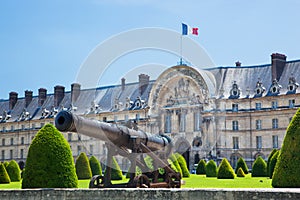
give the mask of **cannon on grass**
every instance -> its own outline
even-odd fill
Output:
[[[180,173],[174,171],[170,166],[167,160],[172,150],[173,145],[171,139],[164,135],[155,135],[141,131],[131,129],[125,126],[119,126],[115,124],[102,122],[82,117],[67,111],[62,111],[55,117],[55,125],[58,130],[62,131],[75,132],[91,137],[99,139],[105,142],[108,149],[106,163],[106,168],[104,176],[98,175],[92,177],[89,187],[92,188],[107,188],[126,187],[130,188],[141,187],[148,188],[146,187],[155,188],[161,187],[168,188],[181,188],[181,177]],[[128,158],[131,164],[129,171],[130,175],[128,183],[120,184],[112,184],[111,179],[111,172],[112,160],[114,155],[120,155]],[[153,160],[154,170],[151,170],[144,161],[145,154],[150,156]],[[141,169],[142,173],[136,176],[136,165]],[[159,175],[159,168],[165,169],[163,175]]]

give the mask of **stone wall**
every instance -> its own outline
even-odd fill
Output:
[[[95,199],[107,200],[112,199],[129,200],[140,199],[138,200],[147,199],[152,200],[150,199],[168,200],[172,199],[209,200],[230,200],[253,199],[265,200],[282,199],[300,199],[300,189],[224,189],[119,189],[114,188],[112,189],[43,189],[21,190],[0,190],[0,200],[21,200],[25,199],[30,200],[73,200],[77,199],[84,200],[84,199],[91,200]]]

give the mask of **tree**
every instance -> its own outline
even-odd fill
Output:
[[[92,173],[88,157],[87,156],[83,151],[78,157],[76,160],[76,164],[75,165],[76,169],[76,173],[79,180],[90,179],[92,177]]]
[[[123,178],[122,172],[119,165],[118,164],[115,158],[113,157],[111,169],[111,180],[122,180]]]
[[[267,165],[263,158],[260,156],[258,156],[254,162],[252,168],[252,177],[267,177]]]
[[[239,166],[237,173],[237,177],[245,177],[245,174],[242,168],[240,167]]]
[[[217,177],[217,166],[215,162],[216,161],[210,160],[206,165],[205,169],[206,173],[206,177]]]
[[[201,159],[198,164],[196,170],[196,174],[201,175],[199,174],[203,175],[204,174],[205,176],[206,172],[205,170],[206,164],[206,163],[204,159]]]
[[[290,123],[287,129],[282,146],[277,161],[274,171],[272,181],[272,186],[277,188],[280,187],[289,188],[287,187],[296,188],[300,188],[300,167],[299,169],[300,163],[300,146],[299,148],[300,140],[300,110],[299,108]]]
[[[243,168],[242,169],[245,174],[248,174],[248,169],[247,165],[245,161],[242,157],[240,157],[237,162],[235,170],[236,175],[237,173],[239,168]]]
[[[175,155],[176,154],[173,154],[169,156],[171,157],[169,158],[174,165],[177,170],[178,171],[174,170],[177,172],[179,172],[182,178],[183,175],[182,170],[179,164]]]
[[[9,176],[7,172],[3,163],[0,163],[0,184],[5,183],[10,183],[11,181]]]
[[[23,175],[22,188],[78,188],[78,180],[76,175],[74,162],[70,146],[66,140],[60,132],[51,124],[48,124],[41,128],[38,132],[34,138],[29,148],[28,154],[26,162],[26,169]]]
[[[226,158],[224,158],[221,163],[218,169],[218,173],[217,178],[220,179],[234,179],[235,175],[235,173],[233,169],[230,164]]]
[[[15,160],[11,160],[9,163],[9,164],[6,168],[6,170],[12,182],[17,182],[21,180],[21,171],[18,164]]]
[[[102,175],[102,169],[100,163],[96,157],[95,156],[91,156],[91,158],[89,160],[91,171],[92,172],[92,176],[98,175]]]
[[[189,170],[188,170],[185,158],[180,154],[179,153],[175,153],[175,155],[182,171],[183,177],[189,177],[190,175]]]
[[[270,161],[269,170],[269,176],[271,180],[273,177],[274,169],[276,165],[278,158],[278,157],[280,153],[279,149],[278,151],[276,151],[275,155],[274,153]]]
[[[267,164],[267,173],[270,178],[271,174],[269,170],[270,166],[269,168],[271,160],[271,159],[274,154],[278,151],[277,149],[273,149],[269,155],[268,157]]]

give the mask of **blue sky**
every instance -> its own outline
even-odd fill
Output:
[[[55,85],[63,85],[70,91],[70,86],[75,80],[81,65],[93,49],[99,44],[112,36],[128,30],[146,27],[159,27],[181,32],[181,23],[185,22],[199,28],[199,37],[189,36],[206,50],[214,62],[216,66],[232,66],[238,59],[244,65],[253,65],[270,63],[270,56],[273,51],[286,54],[288,60],[300,59],[298,44],[300,44],[300,28],[299,24],[300,14],[300,1],[294,0],[279,1],[275,0],[255,0],[251,1],[231,0],[214,0],[210,1],[194,0],[187,1],[171,0],[84,0],[54,0],[48,1],[30,0],[26,1],[4,0],[0,2],[0,64],[1,68],[0,87],[0,99],[7,99],[9,91],[15,91],[19,93],[19,97],[24,97],[24,90],[32,90],[35,96],[39,87],[47,88],[51,94]],[[167,66],[175,65],[179,59],[173,55],[168,55],[162,52],[145,51],[130,55],[113,64],[117,72],[119,68],[125,68],[129,71],[131,66],[143,65],[145,63],[160,63]],[[112,80],[102,84],[115,84],[121,77],[111,73],[106,80]]]

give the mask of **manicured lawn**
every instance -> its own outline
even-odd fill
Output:
[[[207,178],[203,175],[196,175],[192,174],[190,178],[182,178],[185,183],[182,187],[183,188],[272,188],[271,183],[271,179],[264,177],[254,178],[253,179],[249,173],[245,178],[240,178],[236,177],[235,179],[223,179],[211,178]],[[20,189],[21,187],[21,183],[19,182],[13,182],[9,184],[0,184],[0,189]],[[79,183],[79,188],[88,188],[89,184],[89,180],[80,180]],[[127,182],[128,180],[124,179],[121,181],[113,181],[113,183]]]

